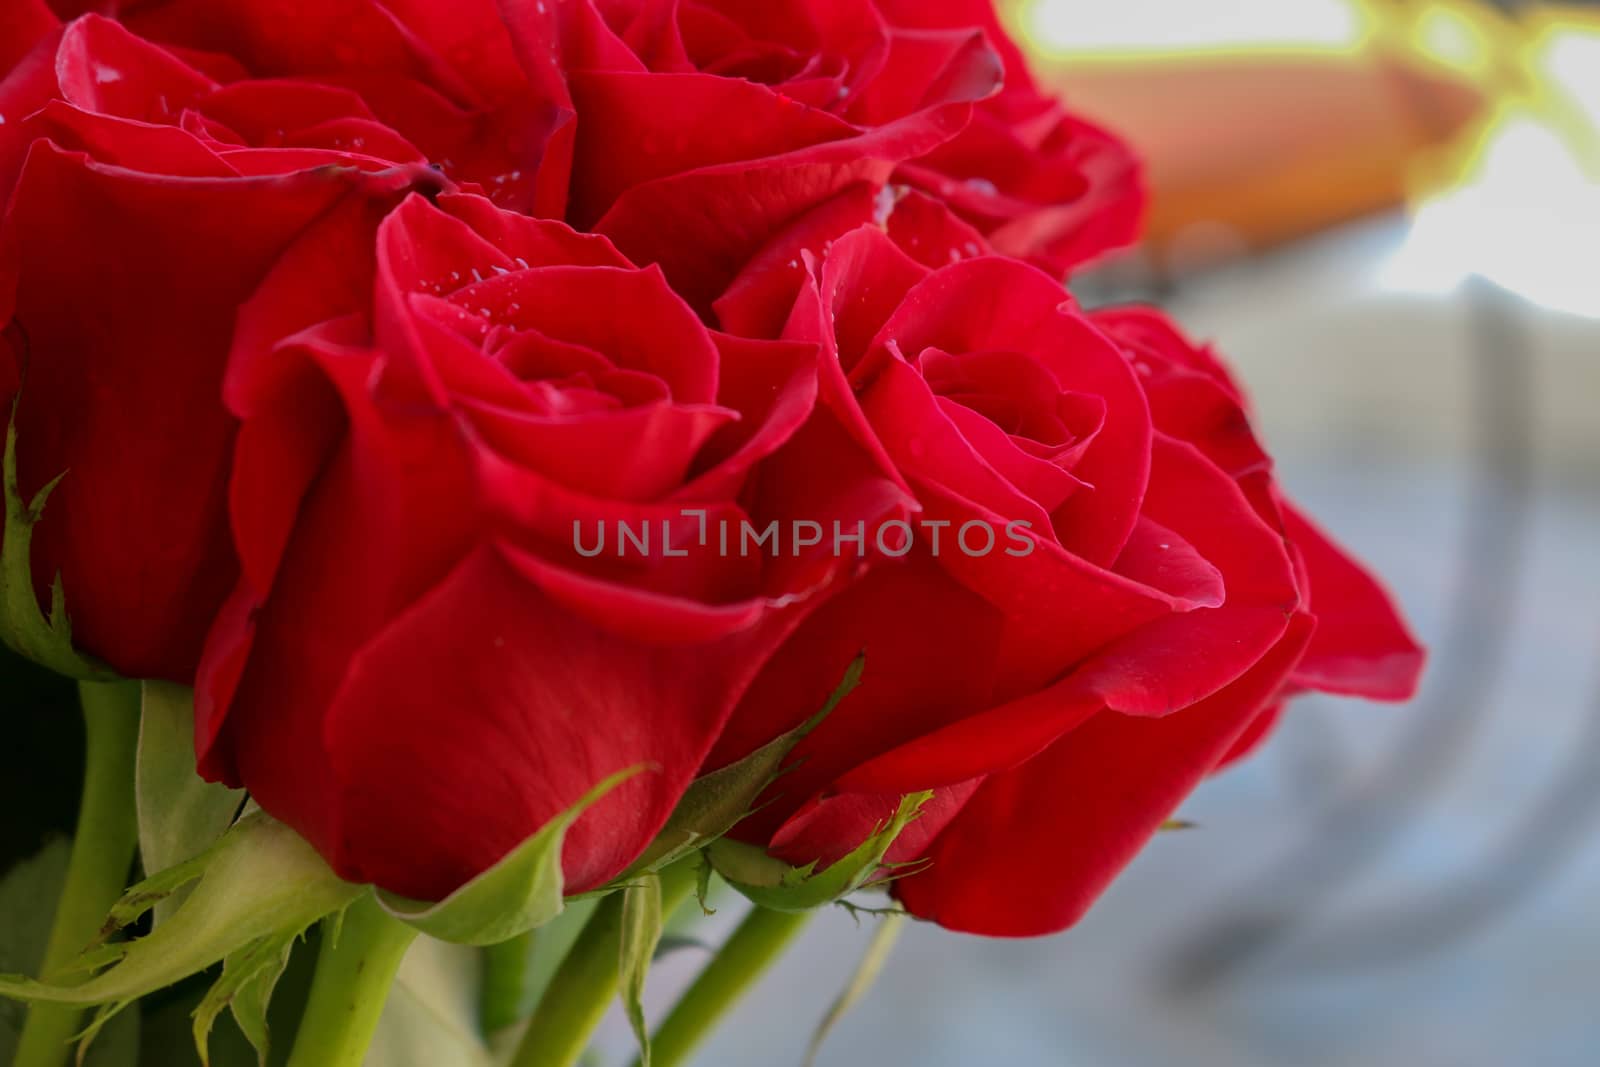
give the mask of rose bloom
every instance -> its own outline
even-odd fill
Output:
[[[936,795],[891,851],[895,893],[913,913],[957,929],[1004,935],[1036,935],[1072,924],[1201,779],[1261,735],[1287,693],[1311,689],[1404,700],[1414,689],[1422,654],[1377,582],[1282,497],[1238,389],[1214,355],[1189,343],[1153,310],[1082,313],[1058,283],[1029,265],[986,253],[982,236],[918,192],[853,190],[801,220],[756,258],[716,307],[723,325],[737,333],[819,341],[835,358],[822,396],[868,447],[883,449],[948,543],[936,555],[925,539],[899,563],[883,562],[813,615],[766,666],[737,710],[707,766],[723,764],[805,718],[860,648],[868,657],[864,682],[799,748],[795,768],[735,833],[796,864],[833,862],[881,825],[904,793],[935,788]],[[958,550],[961,529],[1002,529],[1021,520],[1035,544],[1028,554]]]
[[[16,414],[21,492],[26,499],[60,474],[32,543],[35,583],[43,599],[59,574],[78,645],[125,675],[191,681],[204,632],[235,575],[224,509],[233,423],[220,403],[220,385],[238,305],[307,228],[335,225],[368,234],[409,188],[475,188],[512,207],[526,207],[547,114],[539,110],[490,5],[380,4],[366,0],[321,0],[317,3],[188,2],[76,5],[125,9],[122,23],[93,13],[66,23],[42,0],[0,0],[0,308],[0,402],[22,395]]]
[[[333,236],[283,260],[245,308],[224,394],[241,427],[232,480],[233,529],[244,575],[211,636],[196,693],[201,771],[247,788],[263,807],[302,832],[344,877],[425,899],[440,898],[495,862],[611,774],[645,767],[583,817],[568,836],[563,861],[569,892],[594,888],[620,873],[659,831],[755,671],[846,563],[814,551],[781,557],[692,551],[703,512],[709,525],[765,522],[791,512],[869,523],[906,513],[904,490],[816,404],[818,349],[815,343],[740,339],[709,331],[655,269],[637,270],[604,238],[500,210],[479,196],[411,197],[380,226],[376,250]],[[573,534],[620,523],[653,533],[648,551],[579,553]],[[297,332],[292,326],[320,302],[325,319]],[[791,489],[784,472],[832,472]],[[346,289],[374,270],[370,296]]]

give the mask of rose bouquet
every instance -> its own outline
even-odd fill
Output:
[[[82,683],[90,765],[72,863],[37,977],[0,979],[0,991],[33,1002],[15,1064],[58,1064],[141,996],[204,972],[215,982],[195,1013],[198,1047],[225,1008],[267,1061],[272,990],[303,934],[322,929],[309,1000],[276,1044],[296,1067],[361,1063],[394,971],[415,936],[484,948],[484,1035],[510,1064],[571,1064],[619,990],[649,1062],[677,1064],[815,908],[874,890],[884,911],[982,935],[1035,936],[1071,925],[1201,780],[1263,740],[1289,698],[1308,690],[1401,700],[1413,690],[1422,656],[1380,585],[1284,496],[1226,365],[1150,308],[1081,309],[1062,283],[1076,267],[1136,238],[1143,190],[1129,150],[1036,87],[987,0],[126,0],[0,0],[0,390],[8,417],[0,633],[15,650]],[[715,877],[753,901],[751,914],[651,1038],[638,997],[665,918]],[[537,1005],[510,996],[538,928],[578,900],[591,912]]]

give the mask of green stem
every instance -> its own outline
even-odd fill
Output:
[[[362,893],[341,917],[323,921],[322,939],[307,1006],[299,1025],[287,1067],[360,1067],[377,1026],[392,983],[405,954],[417,932],[384,911],[373,893]]]
[[[617,890],[601,900],[548,985],[508,1067],[572,1067],[580,1061],[592,1036],[618,992],[622,904],[624,894]],[[668,867],[661,872],[662,914],[669,917],[690,896],[696,881],[695,856]]]
[[[755,906],[675,1005],[652,1039],[652,1064],[656,1067],[680,1067],[725,1015],[754,984],[808,922],[812,912],[789,913]]]
[[[530,1015],[537,1003],[537,992],[535,964],[540,943],[540,930],[534,928],[507,941],[485,947],[482,951],[482,989],[479,1007],[479,1026],[485,1034],[492,1034]]]
[[[71,857],[39,974],[46,979],[70,963],[95,939],[112,907],[124,892],[137,840],[134,789],[135,761],[139,723],[140,691],[137,683],[79,683],[86,734],[85,775]],[[12,1067],[59,1067],[68,1060],[70,1043],[80,1028],[81,1008],[39,1003],[30,1007]]]

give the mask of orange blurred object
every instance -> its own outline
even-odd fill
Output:
[[[1146,159],[1152,195],[1147,239],[1159,265],[1180,269],[1267,247],[1405,203],[1418,153],[1450,143],[1486,110],[1487,96],[1476,87],[1369,49],[1345,54],[1283,54],[1164,56],[1062,70],[1040,61],[1040,81],[1060,88],[1069,106],[1127,137]]]

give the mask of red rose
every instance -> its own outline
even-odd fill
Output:
[[[235,575],[223,508],[233,426],[218,397],[236,309],[277,259],[309,228],[344,228],[367,234],[407,188],[447,185],[427,164],[508,204],[527,203],[544,121],[490,5],[457,5],[446,28],[436,4],[383,5],[367,0],[297,4],[129,3],[126,25],[91,14],[62,27],[41,3],[4,0],[5,74],[0,87],[0,192],[8,203],[0,250],[0,399],[8,403],[21,385],[17,423],[21,489],[25,498],[61,474],[32,542],[35,583],[43,598],[59,574],[78,645],[127,676],[191,680],[206,627]]]
[[[901,563],[881,565],[812,616],[764,669],[730,722],[707,766],[729,761],[802,718],[857,649],[867,649],[865,681],[803,745],[772,801],[735,832],[793,862],[830,861],[856,847],[908,791],[936,788],[939,794],[896,845],[891,861],[928,860],[895,885],[912,911],[955,928],[1018,936],[1059,929],[1073,922],[1201,777],[1219,764],[1285,690],[1314,687],[1395,699],[1411,692],[1421,657],[1384,593],[1350,560],[1282,503],[1237,391],[1210,354],[1194,350],[1150,311],[1085,316],[1053,279],[1013,259],[960,257],[975,241],[938,207],[912,193],[875,224],[861,196],[826,205],[762,253],[716,308],[728,327],[759,332],[772,327],[777,292],[794,292],[796,261],[809,265],[778,332],[831,349],[851,388],[823,393],[844,422],[867,426],[920,500],[924,530]]]
[[[233,525],[244,577],[212,636],[196,695],[201,770],[248,788],[267,810],[300,830],[344,876],[422,898],[439,898],[491,865],[608,775],[642,763],[653,768],[610,794],[568,836],[564,862],[570,890],[591,889],[619,873],[658,832],[751,676],[838,566],[816,553],[780,559],[694,549],[700,524],[763,522],[794,510],[864,521],[900,511],[902,494],[816,405],[816,345],[744,340],[708,331],[656,269],[636,270],[604,238],[498,210],[480,197],[411,198],[381,226],[372,301],[290,336],[298,311],[321,283],[362,276],[367,249],[348,244],[317,247],[282,264],[245,309],[225,396],[242,423],[232,483]],[[823,469],[832,480],[790,489],[782,472]],[[646,535],[648,548],[623,551],[618,522]]]
[[[699,309],[716,297],[751,255],[791,220],[855,182],[879,186],[895,172],[954,201],[1008,250],[1049,259],[1061,267],[1130,237],[1139,197],[1126,154],[1105,135],[1076,124],[1029,87],[1020,55],[1001,30],[988,3],[782,0],[758,4],[732,0],[691,0],[669,5],[640,0],[505,0],[502,6],[528,68],[569,113],[542,165],[543,210],[608,235],[637,262],[660,262],[673,284]],[[1018,83],[997,97],[1005,67]]]

